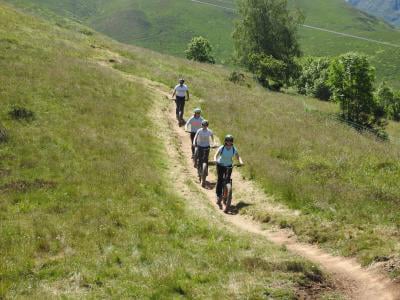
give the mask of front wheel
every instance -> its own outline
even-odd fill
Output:
[[[225,212],[228,213],[230,209],[232,198],[232,187],[231,183],[230,183],[226,184],[226,185],[224,194],[226,202]]]

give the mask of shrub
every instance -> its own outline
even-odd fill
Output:
[[[384,82],[382,82],[379,87],[375,95],[376,98],[376,102],[382,107],[389,118],[393,120],[398,121],[400,120],[400,92],[396,92]]]
[[[392,116],[393,120],[398,121],[400,121],[400,91],[396,91],[394,95],[394,100],[391,107]]]
[[[2,127],[0,123],[0,143],[4,143],[7,142],[8,138],[7,130],[3,127]]]
[[[203,37],[199,36],[200,37],[194,37],[188,45],[188,47],[186,51],[185,50],[186,57],[187,59],[192,60],[214,64],[215,63],[215,59],[214,58],[211,54],[212,50],[212,47],[209,41]]]
[[[301,73],[299,77],[296,82],[296,85],[299,93],[314,97],[323,100],[329,100],[332,94],[328,83],[328,72],[330,63],[330,59],[325,57],[318,58],[312,57],[307,57],[301,64]]]
[[[234,71],[230,73],[228,80],[236,84],[239,84],[244,83],[245,79],[245,78],[244,74],[236,71]]]
[[[366,127],[374,130],[381,135],[383,129],[386,124],[384,119],[385,115],[385,110],[374,100],[374,90],[375,70],[370,64],[366,56],[356,53],[351,52],[340,56],[333,61],[329,69],[329,83],[331,87],[333,99],[340,103],[341,111],[341,115],[344,120],[351,122],[356,123],[358,128],[364,129]]]
[[[282,87],[284,82],[287,82],[288,74],[288,68],[287,64],[268,55],[258,54],[250,54],[249,63],[250,61],[249,67],[250,71],[254,73],[258,81],[266,87],[271,89],[278,90]]]
[[[9,112],[10,117],[15,120],[30,120],[34,119],[34,112],[24,107],[18,106],[14,106]]]

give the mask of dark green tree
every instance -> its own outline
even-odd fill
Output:
[[[240,18],[236,23],[233,35],[235,46],[236,55],[239,62],[255,73],[261,81],[267,81],[270,79],[286,83],[296,74],[297,66],[294,61],[294,58],[300,56],[301,52],[297,38],[297,29],[303,18],[298,14],[293,14],[289,12],[286,0],[239,0],[238,5]]]
[[[329,71],[329,81],[333,95],[333,99],[339,102],[341,107],[342,117],[346,120],[362,126],[378,130],[382,130],[386,124],[384,119],[385,112],[382,106],[377,103],[374,98],[374,90],[375,70],[370,64],[366,56],[361,54],[351,52],[342,55],[332,61]]]
[[[389,118],[396,121],[400,121],[400,92],[396,92],[384,82],[382,82],[378,88],[376,94],[376,100],[385,110]]]
[[[301,69],[301,74],[296,81],[296,85],[299,93],[307,95],[323,100],[330,100],[331,94],[330,87],[328,81],[328,72],[331,61],[328,57],[307,57],[300,63]]]
[[[188,45],[188,47],[186,51],[185,50],[186,58],[188,59],[197,61],[202,62],[214,64],[215,60],[211,53],[212,51],[212,47],[209,41],[203,37],[199,36],[198,37],[194,37]]]
[[[394,97],[392,105],[391,104],[392,116],[393,120],[398,121],[400,121],[400,91],[396,91],[394,94]]]

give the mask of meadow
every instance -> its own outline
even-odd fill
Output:
[[[274,199],[274,203],[281,204],[300,213],[288,215],[268,211],[263,203],[254,203],[240,211],[258,220],[272,223],[283,228],[290,228],[305,241],[318,244],[334,253],[357,257],[362,264],[366,265],[383,260],[391,263],[398,260],[400,245],[399,233],[400,223],[398,203],[400,198],[399,177],[399,161],[400,149],[398,144],[376,140],[373,136],[360,134],[353,129],[330,118],[337,108],[332,104],[301,96],[266,91],[248,76],[242,85],[235,85],[228,80],[230,70],[220,66],[213,66],[191,62],[150,52],[142,53],[141,49],[126,47],[132,52],[120,53],[126,57],[126,61],[116,65],[118,69],[168,84],[172,87],[179,76],[184,76],[197,99],[191,103],[191,107],[201,106],[210,122],[210,128],[215,129],[221,139],[228,132],[236,137],[238,148],[247,164],[242,176],[255,180]],[[399,268],[391,268],[392,276],[399,276]]]
[[[142,85],[130,82],[100,66],[96,61],[110,49],[135,57],[147,51],[122,50],[121,46],[85,28],[67,21],[54,25],[16,11],[7,5],[0,4],[0,109],[1,131],[0,142],[0,298],[37,299],[57,298],[80,299],[85,298],[192,299],[211,298],[222,299],[245,298],[260,299],[266,295],[276,298],[295,299],[297,294],[312,283],[312,278],[323,278],[320,270],[306,261],[253,236],[227,230],[218,223],[187,209],[188,200],[177,194],[166,174],[167,165],[166,150],[157,138],[157,129],[148,113],[156,100]]]
[[[193,36],[201,35],[209,39],[214,48],[214,54],[218,63],[227,64],[232,64],[233,44],[231,36],[235,20],[238,16],[231,10],[236,6],[234,0],[205,0],[204,2],[228,8],[228,9],[194,2],[187,0],[127,0],[99,1],[65,0],[61,1],[39,0],[6,0],[11,3],[30,8],[48,16],[43,8],[79,21],[121,42],[152,49],[162,53],[183,57],[187,44]],[[305,24],[390,43],[400,45],[400,31],[390,26],[378,19],[367,15],[351,7],[342,0],[300,0],[289,2],[291,9],[300,9],[306,17]],[[377,70],[378,81],[386,80],[395,87],[400,88],[398,79],[400,72],[400,48],[393,47],[336,35],[331,33],[300,27],[299,36],[304,55],[333,56],[350,51],[359,51],[367,54]]]

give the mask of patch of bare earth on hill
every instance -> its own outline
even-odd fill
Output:
[[[267,229],[260,223],[239,214],[224,214],[215,203],[215,194],[211,187],[215,184],[216,180],[214,172],[210,172],[208,188],[202,189],[202,193],[209,201],[208,205],[204,205],[202,201],[192,201],[191,204],[204,213],[209,211],[210,203],[219,214],[219,219],[215,214],[207,214],[216,221],[222,218],[227,224],[232,224],[244,231],[263,237],[276,244],[285,247],[290,251],[318,264],[324,271],[330,275],[336,289],[345,294],[348,299],[379,300],[377,299],[393,300],[400,299],[400,286],[375,270],[362,268],[354,259],[331,255],[316,246],[299,242],[293,232],[288,229],[280,229],[271,226]],[[197,179],[196,171],[191,165],[191,158],[190,142],[187,134],[176,124],[173,105],[168,105],[169,88],[162,84],[111,69],[115,72],[119,72],[127,79],[146,85],[159,100],[155,103],[152,117],[159,118],[157,124],[169,124],[159,131],[166,143],[171,166],[169,171],[175,187],[186,199],[195,199],[199,198],[198,192],[193,192],[188,181]],[[296,214],[299,212],[291,211],[282,206],[275,205],[272,201],[266,201],[268,196],[253,182],[242,177],[236,169],[233,174],[234,188],[234,203],[237,213],[242,207],[258,203],[263,202],[271,212],[287,213],[289,215]],[[309,287],[299,287],[298,299],[318,299],[318,289],[324,289],[316,279],[316,284]],[[99,63],[103,66],[111,67],[105,60]]]

